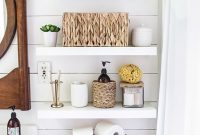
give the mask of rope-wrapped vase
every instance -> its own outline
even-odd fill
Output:
[[[115,106],[116,102],[115,98],[116,96],[116,83],[117,82],[113,81],[106,83],[102,83],[97,81],[93,81],[92,86],[93,103],[93,106],[100,108],[111,108]]]

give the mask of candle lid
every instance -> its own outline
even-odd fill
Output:
[[[143,24],[140,25],[134,29],[138,30],[146,30],[151,31],[152,29],[148,27]]]
[[[135,87],[144,87],[144,85],[143,81],[139,81],[141,82],[135,83],[133,84],[124,82],[120,82],[120,87],[130,87],[128,88]]]

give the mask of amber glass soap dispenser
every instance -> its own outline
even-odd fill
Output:
[[[111,63],[108,61],[102,61],[103,69],[102,67],[101,74],[98,79],[98,82],[105,83],[106,83],[110,82],[110,78],[107,74],[107,69],[105,68],[106,64],[107,63]]]
[[[16,114],[14,111],[15,109],[15,106],[12,106],[8,108],[11,108],[13,111],[11,114],[11,117],[9,121],[8,120],[7,129],[7,135],[21,135],[21,132],[20,121],[17,119]]]
[[[116,91],[116,82],[113,80],[111,80],[107,73],[107,69],[105,67],[107,63],[111,63],[107,61],[102,61],[103,68],[102,68],[100,76],[99,75],[98,80],[94,80],[92,83],[92,96],[93,106],[100,108],[110,108],[114,107],[116,102],[115,103]]]

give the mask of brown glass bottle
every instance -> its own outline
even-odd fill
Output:
[[[110,82],[110,78],[107,74],[107,71],[105,67],[106,63],[111,63],[108,61],[102,61],[103,69],[102,67],[101,74],[98,79],[98,82],[105,83],[106,83]]]
[[[20,122],[16,117],[16,113],[14,111],[15,107],[13,106],[11,107],[13,110],[12,114],[11,112],[11,117],[9,121],[8,120],[7,129],[7,135],[21,135],[21,129]]]

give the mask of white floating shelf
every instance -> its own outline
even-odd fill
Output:
[[[93,55],[129,55],[157,55],[157,47],[37,47],[36,50],[36,55],[39,56],[57,56],[74,55],[86,55],[84,56]]]
[[[124,118],[156,118],[157,115],[156,104],[155,102],[145,102],[144,108],[123,108],[121,104],[117,104],[114,108],[104,109],[100,108],[96,108],[90,105],[86,107],[82,108],[78,108],[72,107],[69,103],[65,103],[65,106],[62,108],[52,108],[50,107],[50,103],[42,103],[41,109],[38,110],[38,119],[102,119],[111,118],[109,119],[115,118],[119,118],[117,119]]]

